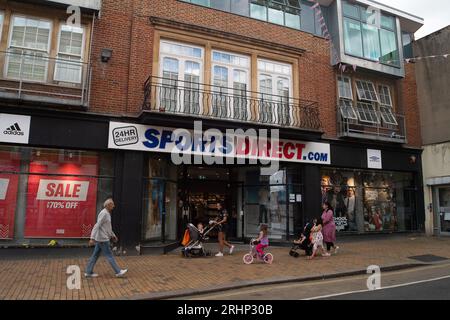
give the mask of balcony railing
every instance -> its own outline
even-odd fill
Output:
[[[357,119],[351,119],[343,117],[339,106],[337,108],[338,133],[339,137],[349,137],[361,139],[375,140],[388,142],[401,143],[407,143],[406,127],[405,118],[403,115],[393,114],[397,125],[385,123],[380,111],[376,111],[379,122],[377,123],[365,123]]]
[[[144,86],[144,97],[143,110],[168,113],[199,118],[210,118],[261,124],[272,126],[278,126],[317,131],[321,129],[318,106],[316,102],[293,99],[289,97],[278,96],[245,90],[242,85],[232,88],[215,86],[193,82],[174,80],[167,78],[149,77]]]
[[[47,105],[53,105],[79,107],[88,107],[89,101],[91,70],[90,64],[84,63],[71,59],[69,55],[59,58],[53,58],[47,57],[45,53],[35,51],[19,49],[12,49],[11,51],[5,52],[0,52],[0,66],[2,66],[0,73],[0,98],[6,100],[40,103]]]

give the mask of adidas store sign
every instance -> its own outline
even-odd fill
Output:
[[[28,144],[29,140],[30,124],[31,120],[30,116],[15,115],[7,114],[0,114],[0,142],[15,143]]]
[[[17,124],[19,123],[15,123],[15,124],[5,130],[3,133],[7,135],[11,135],[24,136],[25,133],[21,130],[19,125]]]

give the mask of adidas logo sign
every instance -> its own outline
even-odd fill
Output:
[[[3,131],[3,134],[7,135],[24,136],[24,133],[19,126],[18,123],[15,123],[15,124]]]

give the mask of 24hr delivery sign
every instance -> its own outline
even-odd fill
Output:
[[[96,204],[97,182],[96,178],[65,176],[50,176],[30,175],[28,187],[28,201],[25,228],[25,237],[34,238],[85,238],[89,237],[96,217]],[[38,168],[30,168],[35,172],[39,170]]]

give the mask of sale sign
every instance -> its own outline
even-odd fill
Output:
[[[14,235],[14,224],[16,207],[18,183],[19,177],[18,173],[20,170],[20,155],[16,153],[4,152],[0,152],[0,239],[12,239]]]
[[[94,164],[97,167],[97,158],[90,157],[77,164],[48,163],[36,161],[30,164],[30,172],[48,172],[51,167],[52,173],[56,171],[58,175],[54,176],[30,174],[28,181],[27,209],[25,227],[25,237],[30,238],[89,238],[96,218],[97,186],[97,178],[82,176],[87,166],[91,171]]]

